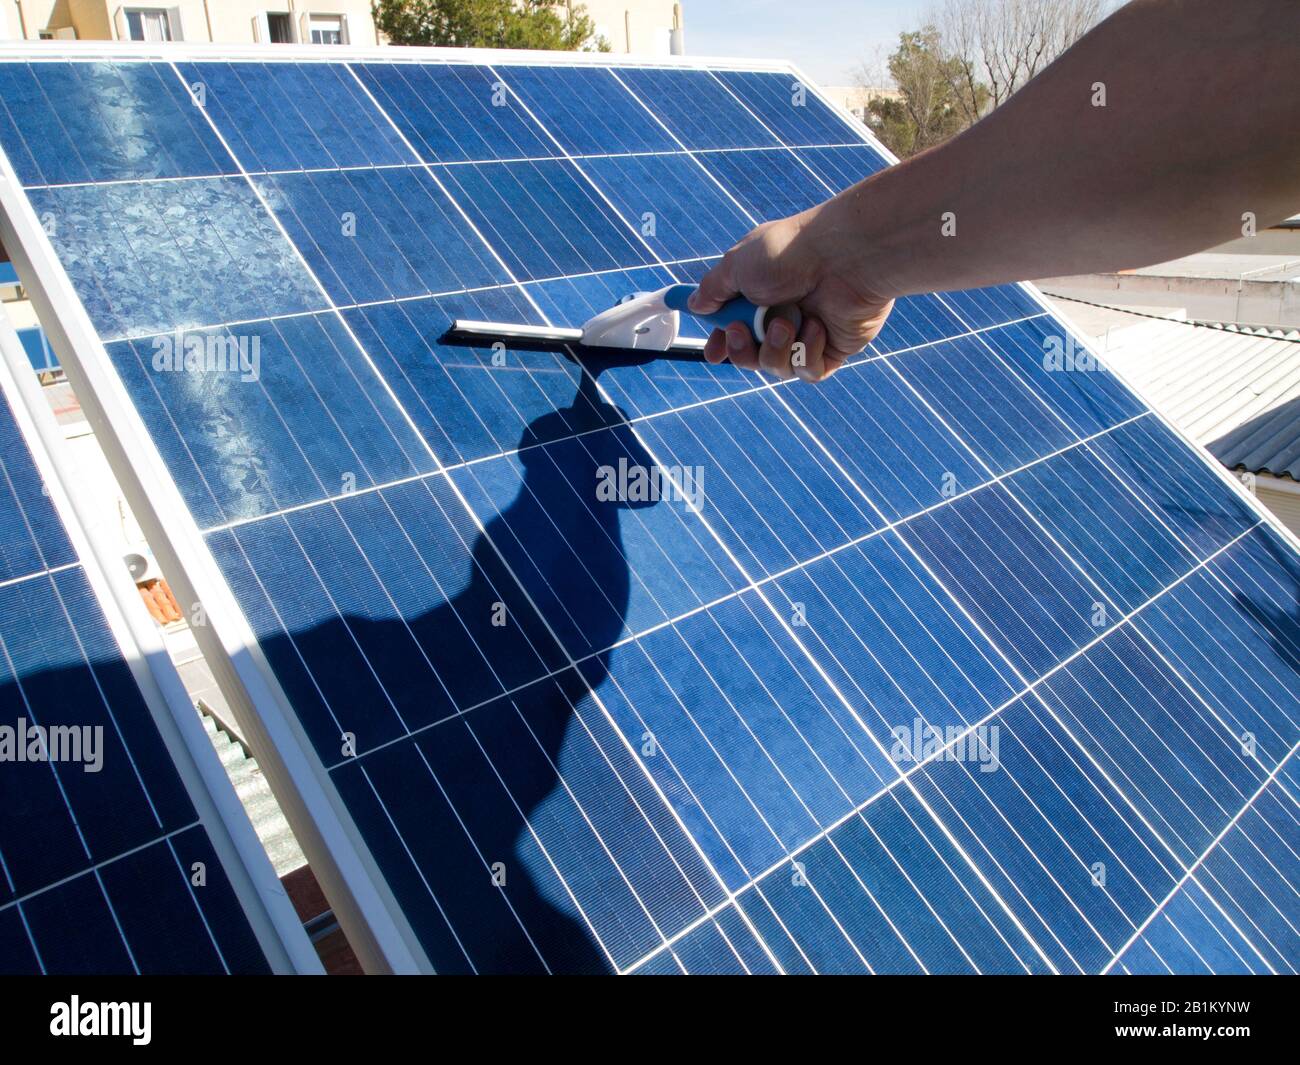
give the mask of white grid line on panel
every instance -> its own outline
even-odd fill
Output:
[[[606,718],[611,727],[624,743],[630,756],[642,771],[647,781],[658,796],[669,816],[677,820],[685,837],[694,845],[699,857],[724,893],[731,895],[729,887],[691,833],[623,734],[597,694],[593,690],[589,696]],[[576,666],[571,656],[552,628],[549,621],[537,607],[528,589],[516,575],[498,546],[492,541],[478,516],[453,480],[444,474],[445,481],[477,526],[481,537],[492,547],[505,571],[510,575],[542,624],[548,629],[556,645],[569,660],[570,666]],[[498,261],[509,278],[514,275],[467,215],[438,179],[434,176],[442,191],[461,214],[466,223]],[[363,82],[353,71],[353,76],[374,105],[393,127],[415,157],[419,156],[386,110],[380,106]],[[757,941],[765,950],[774,966],[780,969],[780,965],[757,931],[746,919],[746,923]],[[549,320],[541,308],[524,289],[525,294],[544,321]],[[365,354],[364,348],[357,339],[358,348]]]
[[[1102,970],[1103,974],[1110,970],[1136,941],[1141,938],[1155,918],[1162,915],[1168,905],[1189,880],[1196,882],[1196,873],[1210,855],[1237,825],[1241,819],[1253,806],[1255,802],[1276,779],[1286,764],[1300,748],[1298,742],[1260,785],[1249,800],[1215,837],[1205,850],[1187,870],[1147,919],[1115,953],[1108,965]],[[1272,971],[1273,967],[1260,954],[1260,959]],[[1249,939],[1243,936],[1244,940],[1253,947]],[[1201,890],[1209,896],[1202,885]]]
[[[507,164],[553,162],[565,157],[559,156],[505,156],[477,159],[453,160],[279,168],[270,169],[256,168],[246,171],[249,177],[268,177],[371,171],[422,169],[429,166],[439,169]],[[799,151],[862,147],[862,142],[847,142],[789,145],[782,144],[724,148],[656,150],[577,154],[571,157],[576,160],[687,156],[698,154],[743,155],[749,153]],[[211,172],[199,174],[155,175],[94,181],[40,182],[23,185],[26,191],[53,191],[78,188],[211,181],[240,178],[240,173]]]
[[[804,842],[789,857],[794,858],[902,784],[905,778],[914,775],[926,767],[943,761],[945,752],[960,744],[979,727],[992,721],[1006,709],[1033,693],[1049,679],[1129,624],[1140,613],[1212,562],[1251,532],[1256,526],[1242,534],[1160,591],[1110,628],[1056,664],[1047,672],[985,716],[974,722],[943,746],[919,761],[911,763],[900,778],[891,782],[882,790],[832,824],[823,832]],[[760,873],[756,879],[760,880],[785,867],[789,859],[782,859]],[[730,902],[714,907],[713,913],[720,912]],[[750,885],[745,884],[736,893],[741,894]]]
[[[360,344],[358,344],[358,347],[360,347]],[[807,653],[806,650],[805,648],[805,653]],[[528,594],[526,592],[525,590],[525,594]],[[363,352],[364,354],[364,350],[363,348]],[[716,536],[716,532],[714,535]],[[545,621],[544,617],[543,620],[544,621]],[[1172,587],[1172,585],[1169,586]],[[710,531],[712,531],[711,529]],[[363,87],[364,89],[364,86]],[[724,87],[725,89],[725,86]],[[728,89],[728,91],[729,91],[729,90]],[[454,202],[454,201],[453,200],[453,202]],[[355,338],[354,337],[354,339],[355,339]],[[724,546],[725,546],[725,545],[724,544]],[[503,561],[504,561],[504,560],[503,559]],[[811,657],[811,656],[810,655],[810,657]],[[814,664],[815,664],[815,663],[814,662]],[[761,943],[761,940],[760,941]]]

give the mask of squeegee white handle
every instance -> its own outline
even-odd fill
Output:
[[[734,298],[713,314],[699,314],[690,310],[687,301],[697,286],[687,284],[669,286],[661,294],[665,307],[694,318],[709,327],[724,329],[737,321],[747,326],[758,344],[763,342],[770,316],[774,310],[779,310],[779,315],[790,321],[796,334],[802,321],[798,307],[785,306],[778,309],[767,306],[756,305],[742,297]]]

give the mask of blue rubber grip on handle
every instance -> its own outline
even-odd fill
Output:
[[[665,293],[664,298],[665,305],[670,309],[690,316],[711,327],[724,329],[735,321],[745,325],[757,341],[759,337],[754,332],[755,321],[759,310],[758,306],[741,297],[734,298],[717,311],[707,315],[697,314],[689,309],[687,301],[691,294],[696,290],[696,286],[689,284],[681,284],[670,287]]]

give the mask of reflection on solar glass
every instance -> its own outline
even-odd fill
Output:
[[[765,383],[728,367],[622,353],[459,347],[442,339],[454,316],[575,325],[632,291],[695,278],[754,223],[808,207],[887,164],[868,136],[786,72],[633,66],[348,61],[308,63],[40,64],[53,96],[98,77],[138,115],[140,153],[81,115],[90,135],[59,127],[69,106],[0,115],[0,140],[37,210],[74,223],[52,241],[321,763],[432,964],[441,971],[806,972],[1294,971],[1300,964],[1295,749],[1300,728],[1300,566],[1290,545],[1109,374],[1047,371],[1043,351],[1066,330],[1017,286],[902,300],[882,338],[825,387]],[[152,337],[180,326],[261,338],[263,371],[256,381],[161,379],[147,360]],[[211,269],[198,277],[174,251],[178,240],[212,243]],[[34,66],[6,63],[2,85],[30,94]],[[206,86],[205,107],[189,108],[175,86]],[[631,488],[636,472],[656,474],[654,493]]]

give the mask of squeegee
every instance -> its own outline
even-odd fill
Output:
[[[775,315],[789,320],[797,332],[801,319],[798,308],[792,305],[775,307],[758,306],[741,297],[734,298],[713,314],[695,314],[688,309],[686,302],[697,286],[677,283],[657,291],[633,293],[589,320],[580,328],[570,328],[460,319],[454,321],[450,334],[471,341],[497,341],[520,340],[535,342],[650,351],[703,351],[704,339],[679,336],[679,330],[683,314],[708,328],[723,328],[739,321],[748,328],[758,344],[762,342],[770,319]]]

